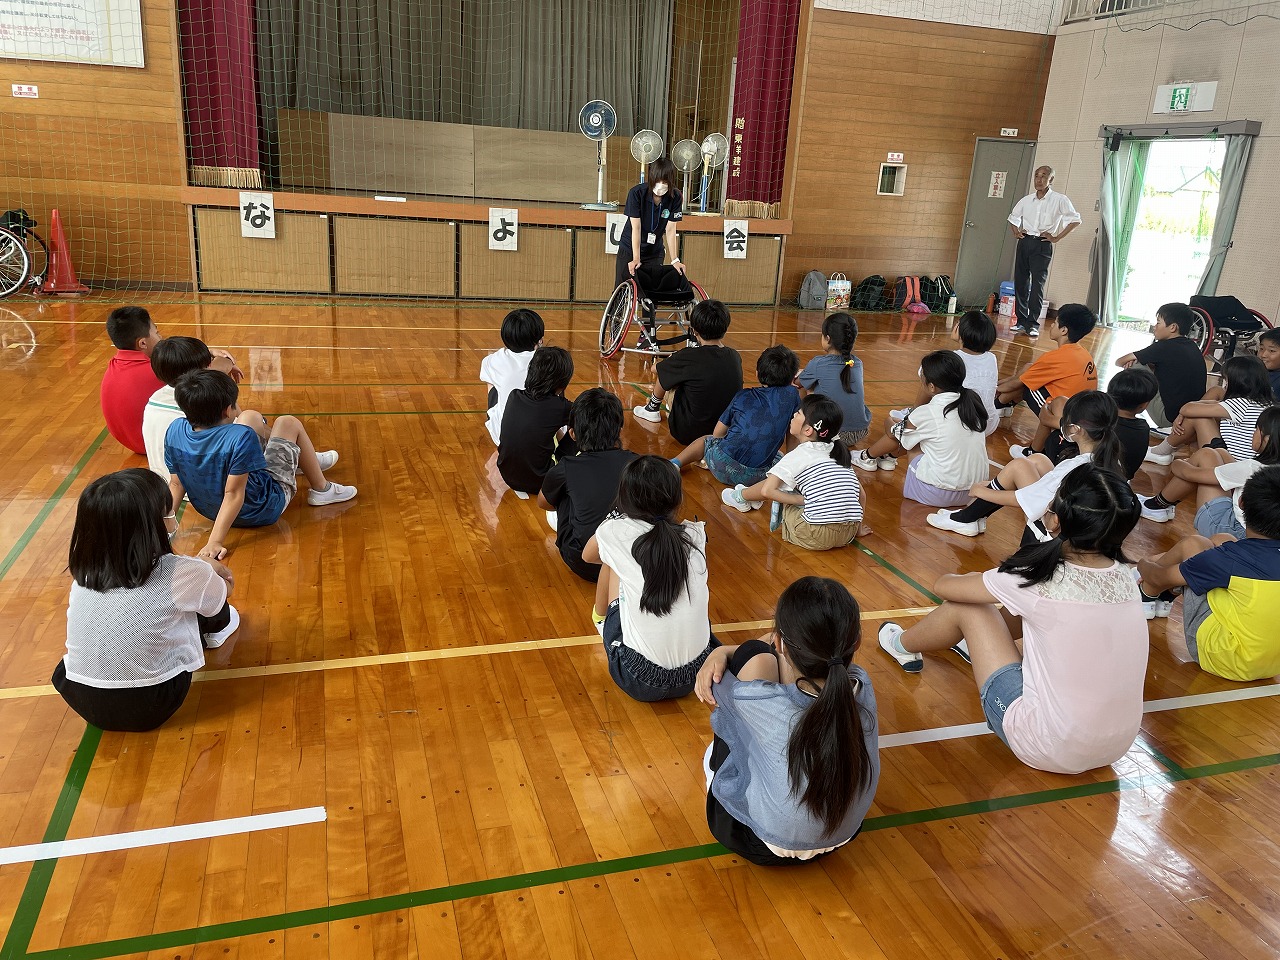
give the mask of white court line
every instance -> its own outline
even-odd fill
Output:
[[[986,723],[982,722],[881,735],[879,739],[880,749],[910,745],[943,741],[983,735],[993,733]]]
[[[0,865],[38,861],[201,839],[321,822],[326,820],[326,809],[322,806],[272,813],[70,840],[0,848]]]

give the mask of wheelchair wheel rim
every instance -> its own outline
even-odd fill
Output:
[[[622,345],[631,322],[634,304],[634,297],[630,282],[624,282],[615,291],[606,305],[602,318],[600,333],[600,351],[603,358],[607,359],[616,355]]]
[[[18,238],[8,231],[2,231],[0,235],[0,297],[6,297],[19,290],[30,274],[30,257],[25,245]]]

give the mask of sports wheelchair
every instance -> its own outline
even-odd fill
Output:
[[[616,287],[605,307],[601,321],[599,339],[600,356],[604,359],[614,358],[620,351],[660,356],[670,352],[688,340],[688,319],[694,305],[708,298],[702,288],[670,265],[642,266],[637,269],[635,277],[626,279]],[[640,320],[640,333],[636,347],[623,346],[634,318]],[[669,325],[677,328],[676,336],[658,337],[659,328]],[[660,312],[666,315],[664,320],[657,319]]]
[[[1257,353],[1259,335],[1273,326],[1270,320],[1258,311],[1246,307],[1234,296],[1191,296],[1190,305],[1197,318],[1188,335],[1201,348],[1202,352],[1216,367],[1234,355],[1239,349]]]
[[[22,289],[24,285],[29,285],[35,293],[42,285],[50,263],[49,250],[45,240],[34,230],[38,223],[23,210],[9,210],[0,215],[0,299],[6,298]],[[43,271],[35,272],[33,258],[28,246],[28,238],[34,238],[43,253]]]

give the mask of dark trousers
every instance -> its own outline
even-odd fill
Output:
[[[1015,324],[1028,328],[1039,325],[1039,319],[1044,297],[1044,290],[1053,253],[1053,243],[1040,237],[1026,236],[1019,240],[1016,248],[1014,269],[1015,299]]]
[[[615,288],[625,280],[630,278],[629,264],[633,255],[630,249],[620,247],[616,258],[615,273]],[[665,261],[665,252],[655,256],[651,256],[646,259],[642,260],[641,266],[648,266],[652,267],[661,266]]]

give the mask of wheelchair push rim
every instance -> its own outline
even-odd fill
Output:
[[[17,292],[29,279],[32,266],[30,253],[21,237],[6,229],[0,227],[0,298],[5,298]]]
[[[602,359],[611,359],[621,350],[632,321],[638,301],[638,288],[634,280],[628,278],[616,287],[606,305],[602,314],[599,338],[599,348]]]

